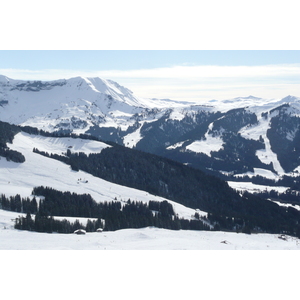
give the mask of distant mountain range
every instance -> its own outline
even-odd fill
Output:
[[[288,96],[282,99],[263,99],[252,96],[223,100],[212,100],[201,105],[188,102],[180,102],[168,99],[148,99],[135,97],[133,92],[113,81],[96,78],[75,77],[67,80],[43,81],[22,81],[0,76],[0,120],[14,124],[31,126],[51,132],[78,133],[86,133],[97,137],[105,141],[111,141],[129,147],[166,157],[217,174],[232,176],[247,176],[252,177],[257,175],[277,181],[282,176],[296,176],[300,169],[300,97]]]

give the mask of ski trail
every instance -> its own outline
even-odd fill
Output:
[[[285,172],[284,170],[281,166],[279,160],[278,162],[277,154],[272,151],[271,148],[270,142],[267,136],[267,130],[270,128],[269,119],[267,119],[261,118],[259,121],[260,125],[263,129],[261,135],[265,145],[265,149],[257,150],[256,153],[257,157],[264,163],[267,164],[272,163],[274,169],[278,175],[282,175],[286,173]]]

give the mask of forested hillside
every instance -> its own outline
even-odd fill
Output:
[[[292,235],[300,235],[299,223],[300,219],[300,212],[293,208],[287,209],[260,197],[247,193],[242,195],[228,186],[226,182],[218,178],[206,174],[201,171],[165,158],[120,146],[112,143],[113,147],[103,149],[100,153],[87,155],[83,153],[73,153],[68,149],[65,156],[59,155],[53,155],[34,149],[37,153],[66,162],[75,171],[82,170],[100,178],[119,184],[143,190],[156,195],[164,197],[192,208],[197,208],[209,212],[209,219],[219,230],[239,230],[249,232],[257,232],[288,233]]]
[[[74,172],[81,170],[110,182],[140,190],[174,201],[188,207],[201,210],[209,213],[209,219],[215,228],[222,230],[238,230],[250,232],[263,232],[286,233],[293,235],[299,235],[300,212],[293,208],[286,208],[251,194],[241,194],[229,187],[227,182],[213,176],[208,175],[201,171],[177,162],[151,154],[110,143],[111,147],[103,148],[100,153],[86,154],[82,152],[74,152],[66,146],[66,152],[61,154],[51,154],[33,147],[34,152],[62,162],[69,165]],[[38,134],[55,137],[56,142],[60,135],[67,136],[69,134],[47,133],[33,128],[11,127],[6,124],[2,127],[7,128],[8,132],[5,136],[10,136],[10,140],[20,129],[34,135]],[[85,208],[85,204],[78,202],[75,208],[79,211]],[[47,214],[52,215],[59,212],[49,209],[49,205]],[[88,135],[82,135],[81,139],[90,139]],[[54,198],[63,197],[57,194]],[[60,210],[64,207],[61,203]],[[125,213],[120,210],[120,214]]]
[[[0,121],[0,156],[5,157],[8,161],[12,161],[21,163],[25,161],[25,157],[20,153],[16,151],[12,150],[7,147],[7,143],[12,143],[14,135],[22,130],[18,127],[20,126],[12,125],[8,123]]]
[[[210,227],[198,218],[187,220],[176,216],[172,205],[166,201],[149,201],[149,203],[144,203],[128,199],[122,203],[117,201],[98,203],[88,194],[79,195],[75,193],[65,192],[61,192],[48,187],[36,187],[33,191],[33,195],[44,198],[37,202],[36,198],[30,199],[23,199],[18,195],[7,198],[4,194],[0,198],[0,208],[11,211],[26,213],[26,217],[22,216],[15,220],[15,229],[43,232],[48,232],[71,233],[75,230],[80,229],[84,229],[90,232],[93,232],[102,227],[104,231],[109,231],[130,228],[139,228],[151,226],[162,228],[177,230],[181,229],[190,230],[210,230]],[[76,217],[90,218],[95,220],[89,219],[86,226],[83,225],[78,221],[71,223],[65,219],[61,221],[53,218],[53,216]],[[34,218],[30,215],[34,213]]]

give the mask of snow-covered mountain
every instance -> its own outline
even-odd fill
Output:
[[[0,151],[0,184],[1,192],[0,223],[5,230],[0,233],[15,245],[14,238],[19,234],[12,227],[12,221],[5,221],[6,216],[13,216],[13,212],[7,213],[1,210],[7,197],[19,195],[25,199],[33,199],[33,188],[45,186],[63,192],[69,192],[84,195],[88,194],[98,203],[108,201],[118,201],[124,206],[128,205],[127,198],[147,203],[151,201],[168,202],[174,209],[173,222],[180,218],[190,224],[201,223],[209,228],[248,232],[270,232],[280,234],[299,236],[299,204],[265,200],[249,194],[243,195],[229,188],[226,182],[197,170],[166,159],[162,156],[199,168],[239,176],[243,174],[253,175],[258,174],[275,179],[287,174],[294,176],[299,165],[299,98],[290,96],[280,100],[264,100],[252,96],[221,101],[213,100],[202,105],[174,101],[167,99],[141,99],[134,96],[132,92],[114,82],[97,78],[76,78],[46,82],[13,80],[1,75],[0,80],[0,121],[1,128]],[[240,190],[249,189],[286,191],[291,185],[273,187],[228,181],[229,185]],[[143,235],[148,229],[151,236],[170,234],[162,230],[153,233],[150,228],[135,232]],[[183,240],[187,244],[196,235],[187,231]],[[127,148],[134,148],[158,154],[162,157],[134,150]],[[80,138],[71,136],[66,133],[86,133]],[[87,139],[87,133],[108,142],[102,142],[97,139]],[[66,135],[48,134],[44,131],[62,133]],[[229,245],[228,239],[216,243]],[[121,147],[108,141],[115,142],[127,147]],[[31,127],[11,126],[7,123]],[[205,238],[211,239],[213,235],[206,234]],[[294,248],[294,240],[284,236],[292,242]],[[37,198],[44,199],[43,193]],[[32,127],[44,130],[39,132]],[[289,156],[284,155],[290,151]]]
[[[136,114],[140,114],[152,108],[155,102],[158,106],[179,105],[175,102],[170,100],[148,100],[135,97],[132,92],[128,89],[111,80],[106,80],[98,78],[86,78],[80,77],[46,82],[13,80],[4,76],[0,76],[0,92],[1,120],[9,123],[27,125],[53,132],[53,131],[66,130],[77,132],[85,132],[92,126],[97,125],[107,127],[111,126],[116,128],[120,127],[124,130],[134,123],[133,116]]]
[[[278,179],[284,175],[293,176],[298,174],[300,167],[300,97],[288,96],[282,99],[261,99],[253,96],[222,100],[211,100],[200,105],[193,103],[172,101],[168,99],[146,99],[137,97],[128,89],[115,82],[98,78],[86,78],[80,77],[46,82],[14,80],[0,75],[0,120],[14,124],[27,125],[48,131],[87,133],[107,141],[112,141],[130,148],[134,148],[167,157],[198,168],[239,176],[247,175],[251,177],[257,175],[272,179]]]
[[[59,155],[71,148],[73,153],[83,153],[87,154],[98,153],[113,146],[102,142],[85,139],[66,137],[48,137],[20,132],[14,136],[13,143],[8,143],[9,148],[22,153],[25,157],[25,161],[21,163],[7,161],[4,157],[0,157],[0,181],[1,193],[8,197],[18,194],[22,197],[33,198],[32,189],[37,186],[47,186],[63,192],[67,191],[79,194],[90,194],[97,202],[112,201],[120,201],[123,206],[128,198],[147,203],[152,200],[161,202],[168,201],[173,207],[176,215],[187,220],[195,219],[195,213],[202,217],[207,216],[206,212],[190,208],[173,201],[139,190],[115,184],[94,176],[86,172],[80,171],[74,172],[67,164],[39,154],[31,150],[36,147],[43,151]],[[5,211],[0,208],[0,249],[118,249],[216,249],[220,250],[235,249],[299,249],[299,243],[296,237],[280,234],[256,234],[252,235],[232,232],[225,232],[185,230],[170,231],[166,229],[150,227],[137,229],[126,229],[115,231],[109,231],[102,234],[89,232],[86,237],[79,238],[75,235],[38,233],[27,231],[21,231],[14,229],[14,220],[25,214],[11,211]],[[83,224],[87,223],[87,218],[61,217],[55,216],[54,219],[66,219],[70,221],[79,220]]]

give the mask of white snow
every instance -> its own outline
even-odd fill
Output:
[[[222,149],[223,149],[223,143],[224,143],[221,137],[220,136],[216,136],[214,137],[211,135],[206,135],[205,139],[203,140],[199,140],[195,141],[186,147],[186,149],[197,153],[203,153],[209,156],[211,156],[211,152],[213,151],[217,151],[216,152]]]
[[[181,121],[183,118],[184,120],[185,114],[183,112],[178,110],[179,109],[174,109],[171,114],[170,113],[169,119],[174,120],[176,120]]]
[[[221,136],[213,136],[207,133],[206,133],[204,139],[199,141],[199,140],[192,143],[187,146],[186,145],[186,149],[197,153],[203,153],[209,156],[211,156],[211,152],[215,151],[217,152],[223,149],[223,145],[224,143]]]
[[[266,133],[269,127],[269,118],[263,119],[260,113],[267,112],[278,105],[288,102],[292,105],[288,110],[291,115],[299,116],[300,106],[300,98],[290,96],[283,99],[263,99],[250,96],[220,101],[216,100],[208,102],[206,106],[190,106],[196,103],[179,102],[168,99],[148,99],[135,97],[131,91],[110,80],[80,77],[49,82],[49,88],[31,92],[16,89],[9,91],[12,87],[27,81],[15,80],[0,75],[1,92],[8,104],[1,106],[1,120],[17,124],[29,125],[51,131],[63,120],[70,122],[71,118],[87,121],[87,125],[71,128],[76,133],[85,132],[98,117],[102,126],[126,129],[136,121],[131,118],[136,113],[143,113],[145,108],[159,108],[157,114],[149,117],[147,121],[152,122],[165,113],[166,109],[175,108],[169,118],[173,120],[182,120],[186,114],[192,116],[196,110],[219,111],[224,112],[234,108],[246,107],[258,116],[259,124],[239,130],[243,137],[258,140],[261,136],[265,144],[265,149],[258,150],[256,154],[263,163],[272,163],[277,174],[261,169],[255,169],[253,174],[247,172],[248,176],[262,175],[268,178],[275,179],[284,174],[276,155],[271,149]],[[0,210],[0,249],[207,249],[298,249],[298,240],[289,237],[287,241],[282,241],[275,235],[252,235],[218,232],[192,231],[173,231],[154,228],[130,229],[104,233],[88,233],[84,236],[37,233],[14,230],[10,213]],[[97,153],[110,146],[103,143],[78,139],[62,138],[48,138],[20,133],[15,136],[12,146],[8,144],[9,148],[22,152],[27,160],[21,164],[10,162],[0,156],[0,192],[8,196],[19,194],[23,197],[30,197],[33,187],[42,185],[51,187],[61,191],[71,191],[79,194],[88,193],[97,201],[127,200],[146,201],[153,200],[160,201],[167,200],[145,192],[117,185],[103,180],[81,171],[75,172],[67,165],[32,152],[33,147],[49,153],[65,153],[69,148],[72,152]],[[211,155],[211,151],[219,151],[223,146],[221,134],[216,136],[209,133],[213,127],[212,122],[203,140],[195,141],[185,148],[191,151]],[[243,182],[229,182],[230,186],[239,190],[246,190],[251,192],[272,189],[283,192],[288,188],[257,185]],[[174,206],[175,213],[182,217],[189,219],[195,214],[194,210],[168,200]],[[142,138],[138,129],[123,139],[132,148]],[[180,142],[167,148],[181,147],[184,142]],[[289,132],[287,138],[292,139],[297,132]],[[206,215],[205,211],[199,214]]]
[[[274,180],[277,180],[281,177],[269,170],[258,168],[254,168],[254,172],[248,172],[241,174],[236,174],[235,177],[238,177],[249,176],[250,178],[258,175],[266,178]]]
[[[66,153],[68,149],[73,153],[83,152],[87,155],[91,153],[100,153],[103,149],[111,146],[106,144],[102,142],[96,141],[77,138],[70,138],[62,137],[58,138],[46,137],[38,135],[32,135],[22,132],[18,134],[15,143],[13,144],[18,146],[21,152],[24,150],[33,149],[33,146],[39,150],[55,154],[59,154]]]
[[[279,205],[279,206],[288,207],[286,208],[290,207],[294,208],[299,211],[300,211],[300,205],[295,205],[287,203],[282,203],[278,201],[268,199],[271,201]]]
[[[213,122],[209,124],[208,129],[205,135],[204,139],[195,141],[186,147],[186,149],[197,153],[203,153],[209,156],[211,156],[211,152],[217,152],[223,149],[223,145],[224,143],[222,139],[222,133],[224,129],[222,128],[216,135],[216,131],[213,135],[212,133],[214,122]],[[217,120],[224,118],[222,117]]]
[[[69,144],[73,145],[76,150],[81,152],[90,153],[96,150],[99,151],[108,145],[102,143],[77,139],[59,138],[47,138],[39,136],[31,135],[21,132],[16,135],[12,144],[7,145],[12,149],[21,152],[25,157],[25,163],[8,162],[5,158],[0,157],[0,193],[9,196],[19,194],[24,198],[31,196],[33,187],[42,186],[47,186],[63,192],[68,191],[80,194],[90,194],[96,202],[107,201],[115,201],[115,197],[118,201],[126,201],[128,200],[148,202],[151,200],[160,201],[167,200],[173,205],[175,213],[184,218],[189,219],[195,214],[195,210],[164,198],[152,195],[147,192],[122,186],[100,179],[82,171],[76,172],[71,170],[70,166],[56,160],[31,152],[34,147],[43,149],[50,154],[53,149],[64,152]],[[200,215],[206,215],[206,212],[200,212]]]
[[[288,113],[295,116],[300,116],[300,98],[291,96],[281,99],[264,99],[252,96],[221,100],[211,100],[201,105],[194,103],[167,99],[143,98],[138,98],[128,89],[111,80],[107,80],[96,77],[92,78],[80,77],[43,82],[40,90],[28,91],[25,87],[20,90],[20,86],[28,84],[27,81],[14,80],[1,75],[0,80],[0,97],[9,103],[0,107],[1,120],[12,123],[33,126],[48,131],[56,131],[64,122],[65,129],[69,129],[76,133],[84,133],[92,126],[119,128],[125,131],[137,121],[133,116],[138,113],[142,122],[151,122],[155,121],[171,109],[169,120],[181,120],[186,116],[194,118],[199,111],[205,112],[228,111],[232,109],[244,107],[249,111],[256,114],[258,119],[258,124],[250,127],[244,127],[239,132],[243,137],[257,140],[261,137],[265,144],[265,149],[258,150],[256,154],[263,163],[272,163],[278,175],[283,175],[284,171],[279,162],[276,154],[272,152],[266,133],[269,128],[269,114],[266,119],[261,116],[262,112],[268,113],[275,107],[289,102],[290,107],[286,108]],[[222,132],[212,132],[213,123],[211,123],[205,136],[202,140],[196,140],[186,147],[187,150],[211,156],[211,151],[218,151],[223,148]],[[139,128],[134,132],[124,137],[125,145],[132,148],[142,139]],[[287,140],[295,137],[296,131],[287,132]],[[167,149],[173,149],[181,144],[171,146]],[[278,114],[275,110],[271,115]],[[151,109],[155,110],[149,113]]]
[[[241,191],[247,191],[251,193],[257,192],[268,191],[274,190],[280,192],[278,193],[282,193],[285,192],[288,188],[289,187],[277,186],[271,186],[254,184],[250,182],[242,182],[228,181],[229,186],[233,188],[234,189]]]
[[[135,147],[138,142],[142,139],[142,135],[141,135],[140,131],[142,127],[141,125],[137,130],[123,137],[123,141],[125,146],[131,148]]]
[[[300,242],[297,238],[286,236],[286,241],[279,238],[279,235],[273,234],[253,234],[249,235],[240,233],[201,231],[181,230],[176,231],[152,227],[148,227],[139,229],[125,229],[116,231],[99,233],[95,232],[80,236],[73,234],[41,233],[17,230],[13,228],[14,223],[13,220],[21,214],[0,210],[0,249],[3,250],[300,250]]]
[[[135,122],[131,119],[134,114],[144,112],[145,109],[160,108],[165,110],[171,107],[185,107],[193,103],[179,102],[167,99],[154,99],[138,98],[128,89],[111,80],[107,80],[96,77],[95,78],[77,77],[64,80],[58,80],[46,82],[40,82],[44,85],[41,89],[32,87],[30,92],[25,86],[20,91],[20,86],[28,84],[28,81],[16,80],[10,79],[1,75],[0,86],[0,96],[3,95],[3,99],[9,103],[1,107],[1,120],[6,122],[31,126],[51,132],[57,129],[57,128],[64,119],[66,124],[66,129],[71,129],[75,133],[83,133],[96,123],[106,127],[121,128],[125,130]],[[77,125],[71,122],[72,117],[76,117],[77,121],[81,120],[87,122]],[[149,121],[157,117],[153,116]]]
[[[154,228],[129,229],[112,232],[94,233],[88,233],[82,237],[72,234],[52,234],[31,232],[15,230],[13,221],[20,213],[9,212],[0,210],[0,249],[56,249],[80,249],[84,250],[91,249],[133,249],[137,250],[148,249],[164,249],[168,250],[175,249],[188,249],[192,250],[201,249],[207,250],[214,249],[222,250],[245,249],[298,249],[298,240],[290,237],[284,242],[275,235],[261,234],[249,235],[232,233],[199,231],[188,231],[182,230],[176,231]],[[175,213],[184,218],[191,219],[196,211],[202,215],[207,213],[198,210],[194,210],[166,199],[152,195],[146,192],[120,186],[92,176],[82,171],[74,172],[65,164],[32,152],[32,147],[39,147],[47,152],[56,149],[63,152],[70,142],[75,147],[80,145],[82,150],[88,153],[101,149],[104,145],[100,143],[100,147],[95,147],[95,144],[74,139],[62,138],[47,138],[23,133],[19,133],[15,137],[12,144],[7,144],[10,148],[22,152],[26,159],[24,163],[7,162],[5,158],[0,159],[0,191],[7,196],[19,194],[23,197],[30,197],[33,187],[42,185],[51,187],[61,191],[69,191],[81,194],[88,193],[97,201],[112,201],[116,197],[118,201],[126,200],[145,201],[154,200],[159,201],[166,200],[173,204]],[[80,222],[84,223],[86,219],[80,218]],[[67,219],[79,219],[67,217]]]
[[[258,140],[262,138],[265,145],[265,149],[261,149],[256,151],[256,156],[260,159],[262,163],[268,164],[272,163],[274,169],[278,175],[284,175],[285,173],[284,169],[281,166],[276,154],[271,150],[271,147],[270,142],[267,136],[267,132],[270,127],[270,123],[269,116],[266,118],[259,116],[258,121],[258,125],[250,126],[252,127],[246,127],[242,128],[239,132],[244,138],[249,139]]]
[[[181,141],[183,142],[179,142],[166,148],[168,150],[176,149],[177,148],[182,146],[185,141]]]

